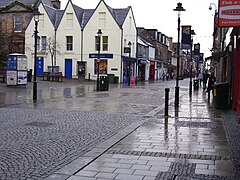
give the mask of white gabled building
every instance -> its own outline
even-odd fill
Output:
[[[113,9],[110,7],[102,0],[99,3],[88,22],[84,27],[83,32],[83,60],[87,62],[87,68],[90,75],[91,79],[96,79],[97,73],[97,64],[98,52],[97,45],[98,39],[97,35],[98,29],[101,29],[102,34],[101,37],[100,55],[101,59],[99,65],[100,74],[113,74],[118,77],[120,77],[121,83],[125,79],[129,72],[127,69],[130,65],[130,71],[131,75],[136,76],[136,47],[137,33],[133,13],[131,7],[124,9]],[[124,53],[124,48],[129,47],[128,42],[131,42],[131,58],[129,58],[129,53]]]
[[[113,74],[119,78],[119,82],[123,82],[129,76],[136,76],[137,72],[136,59],[137,32],[133,13],[131,7],[120,9],[114,9],[108,6],[104,0],[101,0],[95,9],[83,9],[73,4],[71,0],[69,0],[64,11],[63,10],[55,9],[41,2],[39,6],[39,12],[43,14],[40,18],[38,31],[39,38],[37,65],[37,74],[41,75],[44,71],[48,71],[51,66],[53,65],[58,67],[65,77],[70,78],[84,77],[88,79],[96,80],[98,71],[97,67],[98,51],[98,37],[97,33],[100,28],[102,33],[101,38],[99,72],[102,75]],[[26,31],[26,53],[29,63],[29,69],[33,69],[34,45],[34,36],[32,36],[34,31],[34,20],[32,19]],[[48,48],[48,39],[50,38],[54,40],[56,49],[53,60]],[[127,44],[131,42],[131,47]],[[129,46],[131,50],[129,54]]]
[[[41,1],[38,7],[38,11],[42,14],[39,16],[38,29],[37,52],[37,59],[36,64],[37,62],[37,75],[40,76],[42,75],[44,71],[48,71],[48,68],[52,68],[52,66],[58,66],[57,57],[57,56],[61,49],[57,39],[56,38],[57,32],[57,28],[63,13],[63,11],[55,8],[46,4],[45,4]],[[28,68],[30,69],[34,69],[34,39],[35,23],[33,17],[26,30],[25,34],[25,54],[27,55],[28,61]],[[51,50],[52,53],[50,53],[50,48]],[[53,51],[55,49],[58,51]],[[56,48],[53,47],[56,45]]]
[[[77,62],[80,61],[81,55],[81,46],[82,38],[81,33],[82,29],[80,24],[81,22],[81,14],[83,14],[83,9],[73,4],[72,1],[68,1],[62,17],[58,27],[57,30],[57,41],[60,45],[60,53],[61,54],[57,55],[58,64],[57,64],[65,77],[70,78],[76,78],[78,74]]]

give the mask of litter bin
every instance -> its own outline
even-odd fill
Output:
[[[196,79],[194,81],[194,90],[198,90],[199,88],[199,81],[200,80]]]
[[[118,84],[119,80],[119,77],[118,76],[114,76],[114,83]]]
[[[213,87],[214,104],[214,107],[220,109],[225,109],[229,108],[229,92],[230,84],[228,83],[216,83],[218,84],[214,84]]]
[[[114,74],[107,74],[109,81],[109,83],[114,83]]]
[[[108,91],[109,89],[109,80],[107,76],[100,76],[99,89],[99,91]]]
[[[31,82],[32,80],[32,69],[31,69],[27,71],[27,82]]]

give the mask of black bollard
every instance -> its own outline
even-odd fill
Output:
[[[169,88],[165,88],[165,112],[164,116],[168,116],[168,112],[169,100],[169,93],[170,89]]]
[[[88,75],[88,81],[90,81],[90,72]]]

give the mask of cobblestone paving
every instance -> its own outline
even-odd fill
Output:
[[[42,179],[53,173],[60,168],[64,166],[94,147],[101,142],[106,140],[115,134],[121,129],[137,121],[141,121],[141,118],[136,116],[129,116],[117,114],[111,114],[100,112],[85,112],[70,110],[27,109],[17,108],[0,108],[0,138],[0,179]]]

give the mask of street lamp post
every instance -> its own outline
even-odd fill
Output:
[[[37,73],[36,75],[37,63],[36,65],[37,57],[37,43],[38,33],[37,26],[38,28],[39,16],[40,14],[37,8],[36,10],[35,8],[34,12],[33,16],[34,16],[35,25],[34,38],[35,41],[34,46],[34,73],[33,88],[33,100],[37,100],[37,82],[36,77]]]
[[[192,47],[193,41],[192,36],[195,35],[196,35],[193,29],[192,31],[191,29],[190,33],[191,37],[190,52],[191,63],[190,64],[190,81],[189,90],[189,94],[192,95],[192,71],[193,67],[192,52]]]
[[[100,85],[99,74],[99,69],[100,57],[101,43],[101,37],[102,33],[101,29],[98,29],[97,36],[98,34],[98,48],[97,46],[98,54],[97,65],[98,69],[97,74],[97,91],[101,90],[100,89]]]
[[[175,107],[178,107],[179,105],[179,68],[180,52],[180,20],[181,22],[180,17],[181,14],[180,13],[181,11],[185,11],[186,10],[182,7],[182,3],[178,2],[180,3],[177,3],[177,7],[174,9],[173,10],[178,12],[178,37],[177,52],[177,73],[176,80],[175,95]]]
[[[131,51],[131,46],[132,44],[129,40],[128,44],[129,48],[129,55],[128,68],[128,86],[130,86],[130,65]]]

